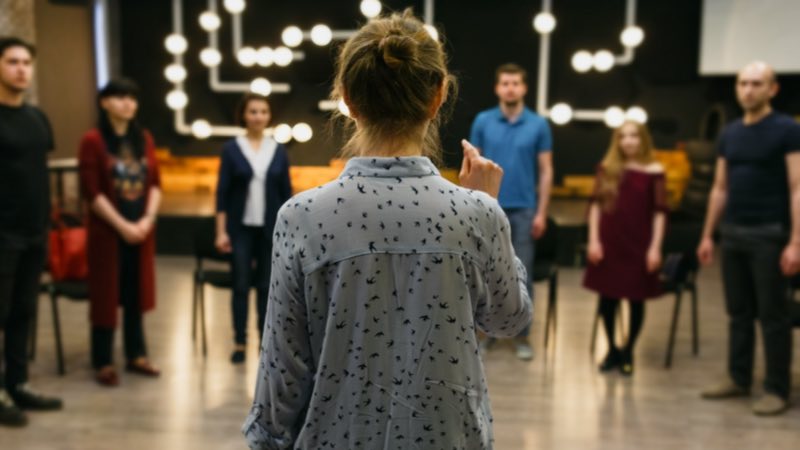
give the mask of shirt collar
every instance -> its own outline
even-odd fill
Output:
[[[517,118],[515,122],[512,123],[511,124],[503,113],[501,108],[499,106],[496,108],[497,116],[497,120],[506,124],[515,125],[525,122],[528,118],[531,113],[532,113],[530,109],[526,106],[524,106],[520,114]]]
[[[428,157],[415,156],[411,157],[357,157],[349,160],[339,178],[352,177],[410,177],[439,176],[440,174],[438,170]]]

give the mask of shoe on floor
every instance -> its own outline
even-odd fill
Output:
[[[787,400],[777,395],[770,393],[766,393],[752,404],[752,410],[755,415],[762,416],[772,416],[781,414],[786,411],[789,405]]]
[[[25,383],[17,386],[8,392],[15,404],[21,409],[28,410],[44,411],[59,410],[63,408],[63,403],[61,399],[44,395],[31,390],[29,386]]]
[[[95,373],[95,378],[96,382],[102,386],[111,387],[115,387],[120,384],[119,377],[115,369],[111,366],[107,366],[97,370]]]
[[[136,359],[138,360],[129,361],[126,366],[126,371],[137,374],[149,377],[159,377],[161,373],[160,369],[151,364],[147,359]]]
[[[611,371],[620,367],[621,361],[621,355],[618,349],[614,348],[615,349],[611,349],[598,367],[600,372],[607,372]]]
[[[245,360],[245,351],[243,350],[236,350],[232,353],[231,358],[231,362],[234,364],[240,364],[244,362]]]
[[[749,395],[749,389],[738,385],[729,378],[727,378],[719,382],[706,388],[701,394],[702,398],[711,400],[732,398],[739,397],[743,397]]]
[[[621,353],[619,369],[621,374],[625,376],[631,376],[634,370],[633,359],[632,353],[626,350]]]
[[[0,388],[0,426],[21,427],[27,425],[28,421],[27,417],[23,411],[17,406],[9,395],[6,390]]]
[[[516,357],[520,360],[525,361],[529,361],[533,359],[534,355],[533,350],[527,340],[520,340],[515,341],[515,347]]]

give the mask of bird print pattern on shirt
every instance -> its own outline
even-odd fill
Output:
[[[512,249],[508,222],[496,201],[484,193],[463,189],[443,179],[429,159],[423,157],[353,158],[337,180],[291,198],[280,210],[274,236],[270,293],[254,404],[242,429],[252,449],[490,449],[493,442],[489,401],[476,335],[477,328],[493,336],[515,336],[531,319],[532,304],[525,286],[526,273]]]

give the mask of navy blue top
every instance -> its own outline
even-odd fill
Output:
[[[226,230],[230,237],[237,236],[243,225],[243,219],[249,188],[249,184],[253,175],[253,169],[234,138],[223,144],[216,197],[216,212],[226,212]],[[265,186],[266,192],[266,202],[264,228],[265,236],[271,240],[272,235],[278,210],[292,195],[291,183],[289,173],[289,162],[284,145],[278,144],[273,158],[267,171]]]
[[[500,205],[504,208],[537,208],[538,157],[540,153],[552,151],[552,140],[550,128],[546,120],[526,107],[514,123],[510,123],[498,106],[478,114],[473,123],[470,135],[470,142],[481,150],[482,155],[494,161],[503,168],[504,174],[498,198]]]
[[[740,119],[726,126],[718,140],[717,147],[720,156],[726,160],[727,166],[728,195],[723,223],[739,225],[791,224],[788,180],[786,162],[787,153],[800,152],[800,125],[787,115],[774,112],[754,124],[746,125]]]

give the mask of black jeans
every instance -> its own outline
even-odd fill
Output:
[[[791,324],[789,310],[788,281],[782,274],[780,268],[780,258],[787,239],[787,232],[778,224],[754,227],[722,225],[722,272],[727,311],[730,319],[729,354],[729,373],[735,383],[747,389],[752,383],[752,377],[755,343],[754,321],[758,319],[761,325],[766,363],[766,377],[763,388],[767,391],[787,399],[790,392],[792,347]]]
[[[125,355],[128,362],[147,355],[139,294],[139,246],[132,246],[120,240],[119,247],[119,302],[123,309],[123,326]],[[92,363],[94,368],[98,369],[112,364],[114,329],[94,326],[92,330],[91,340],[92,344]]]
[[[0,333],[4,338],[4,345],[0,345],[0,388],[11,388],[28,381],[28,342],[31,326],[36,313],[40,277],[44,267],[46,249],[42,242],[41,244],[27,244],[18,248],[0,248]],[[3,386],[3,375],[5,371],[5,377]]]
[[[233,280],[232,299],[232,310],[235,344],[246,344],[246,327],[248,316],[248,299],[250,288],[255,286],[257,294],[258,328],[260,339],[263,330],[266,313],[271,266],[271,240],[262,227],[243,226],[237,236],[231,236],[232,252],[232,276]]]

